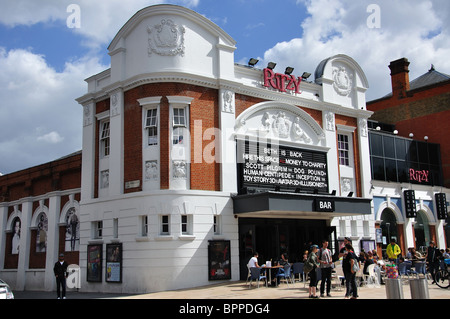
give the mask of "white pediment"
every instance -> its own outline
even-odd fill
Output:
[[[284,103],[272,101],[259,103],[251,107],[240,114],[235,123],[235,131],[237,135],[253,136],[256,137],[282,141],[298,144],[302,144],[314,146],[321,146],[321,142],[324,138],[324,132],[318,123],[307,113],[298,107]]]

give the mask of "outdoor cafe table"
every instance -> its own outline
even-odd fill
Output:
[[[269,270],[268,273],[269,271],[269,281],[271,284],[272,280],[272,273],[271,269],[275,269],[284,268],[282,265],[270,266],[263,265],[262,267],[261,265],[261,269],[265,269],[266,271]]]

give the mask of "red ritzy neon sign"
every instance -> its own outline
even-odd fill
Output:
[[[429,181],[428,176],[429,178],[429,171],[427,170],[417,170],[410,168],[409,171],[409,175],[410,181],[415,181],[421,183],[428,183]]]
[[[294,75],[290,75],[275,73],[269,68],[266,68],[263,70],[264,74],[264,87],[271,87],[280,91],[281,92],[287,92],[287,90],[295,91],[294,92],[300,94],[302,93],[299,90],[302,79],[301,77],[296,78]]]

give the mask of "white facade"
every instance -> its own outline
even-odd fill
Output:
[[[375,240],[375,216],[370,210],[354,211],[350,208],[353,199],[347,195],[371,200],[370,166],[367,121],[372,112],[366,110],[365,98],[368,82],[357,62],[345,55],[337,55],[323,60],[316,69],[315,82],[301,81],[299,91],[264,86],[264,70],[234,64],[235,41],[215,24],[191,10],[171,5],[156,5],[139,10],[120,30],[108,48],[112,67],[87,79],[88,92],[77,100],[83,107],[83,143],[81,185],[81,199],[79,204],[80,232],[79,264],[81,268],[81,290],[136,293],[176,289],[210,284],[208,273],[209,241],[221,240],[230,241],[229,261],[231,268],[231,280],[239,280],[242,261],[239,232],[240,220],[246,217],[326,221],[326,225],[336,227],[337,240],[350,236],[357,251],[361,239]],[[255,211],[248,215],[236,213],[232,197],[239,192],[236,139],[269,138],[275,144],[326,154],[327,189],[345,202],[348,211],[320,213],[312,208],[301,210]],[[107,282],[107,256],[106,245],[122,244],[121,282]],[[88,280],[89,245],[100,245],[102,253],[99,281]],[[221,165],[210,178],[219,181],[219,187],[207,180],[202,184],[196,179],[203,169],[210,170],[212,161]],[[206,120],[217,121],[218,127],[204,127],[204,122],[198,122],[199,114]],[[206,95],[215,92],[214,100],[205,106],[200,91]],[[135,155],[126,152],[130,144],[140,149]],[[130,133],[129,122],[133,117],[137,121]],[[176,85],[189,85],[193,90],[180,89]],[[167,93],[166,84],[178,89]],[[26,261],[19,259],[19,266],[24,269]],[[197,109],[204,106],[209,110],[202,113]],[[54,289],[50,283],[45,289]],[[134,160],[131,165],[125,158]]]
[[[82,273],[86,271],[87,244],[123,243],[123,276],[121,284],[86,282],[86,276],[82,276],[82,288],[88,290],[139,292],[165,290],[208,284],[208,240],[218,239],[231,240],[232,280],[239,280],[238,219],[233,213],[232,193],[237,193],[236,147],[235,140],[241,136],[260,136],[258,130],[265,112],[274,117],[281,111],[292,128],[296,123],[304,130],[304,137],[268,135],[282,144],[327,152],[329,189],[337,191],[337,195],[347,196],[348,192],[360,193],[360,197],[370,198],[370,169],[366,119],[372,114],[365,109],[365,92],[368,86],[364,73],[356,62],[348,56],[338,55],[323,61],[316,70],[316,83],[301,82],[301,93],[280,92],[275,89],[264,87],[261,70],[234,64],[235,42],[229,35],[199,14],[177,6],[161,5],[146,8],[138,12],[125,24],[110,44],[111,68],[87,79],[89,92],[77,100],[84,108],[81,219],[81,239],[80,262]],[[181,149],[172,145],[170,150],[169,189],[160,190],[161,174],[156,173],[155,179],[136,181],[131,186],[123,180],[124,160],[124,92],[144,84],[170,82],[185,83],[218,90],[220,136],[216,136],[216,160],[221,163],[220,191],[199,191],[190,189],[189,163],[191,159],[205,161],[205,154],[189,154],[199,145],[189,145],[196,140],[191,138]],[[100,179],[98,197],[94,197],[96,142],[95,123],[109,117],[111,153],[106,159],[99,158],[98,172],[109,170],[109,186],[102,188]],[[361,238],[374,238],[374,218],[370,215],[329,218],[329,225],[337,226],[338,236],[351,236],[356,242]],[[336,133],[350,136],[351,165],[339,165]],[[147,147],[143,138],[143,163],[160,168],[159,146]],[[254,105],[237,115],[237,94],[268,100]],[[158,109],[158,122],[161,114],[160,95],[141,97],[138,101],[144,111],[153,108]],[[177,106],[185,107],[188,114],[192,98],[179,96],[168,96],[170,110]],[[110,110],[99,114],[95,111],[96,101],[110,97]],[[298,106],[322,112],[321,124]],[[355,125],[336,124],[335,116],[353,117]],[[180,179],[176,177],[175,161],[186,163]],[[162,217],[168,216],[169,232],[161,233]],[[97,221],[102,221],[102,237],[95,239],[95,229]],[[188,222],[189,234],[182,234],[181,227],[183,215]],[[142,186],[142,191],[125,194],[126,186],[131,187]],[[143,223],[149,223],[146,232],[142,233]],[[220,229],[214,233],[215,219]],[[355,168],[354,162],[359,162],[359,171]],[[358,143],[353,143],[354,132]],[[305,218],[300,213],[296,218]]]

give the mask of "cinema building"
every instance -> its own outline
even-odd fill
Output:
[[[412,81],[409,80],[409,62],[405,57],[389,63],[392,88],[392,92],[385,96],[367,103],[367,109],[374,111],[369,122],[369,137],[373,192],[373,203],[379,249],[384,251],[391,238],[396,240],[404,252],[411,247],[423,252],[432,240],[438,247],[442,249],[449,247],[450,233],[448,211],[448,200],[450,196],[450,146],[448,139],[450,112],[450,76],[436,70],[433,64],[428,71]]]
[[[21,234],[31,231],[38,200],[58,217],[48,218],[49,228],[74,229],[74,246],[52,248],[41,273],[36,276],[50,288],[54,279],[47,271],[59,252],[77,248],[81,291],[148,292],[206,285],[223,280],[239,280],[245,278],[247,261],[256,249],[262,261],[279,258],[281,253],[287,252],[291,261],[299,260],[308,242],[318,243],[328,237],[333,249],[346,237],[352,237],[355,248],[375,248],[375,221],[371,206],[371,181],[368,119],[372,113],[366,110],[365,93],[368,87],[367,79],[357,62],[345,54],[328,57],[319,63],[311,81],[306,74],[297,77],[289,68],[285,73],[277,73],[272,65],[258,67],[254,60],[246,66],[234,62],[235,42],[228,34],[203,16],[188,9],[171,5],[157,5],[140,10],[121,28],[108,47],[112,67],[87,79],[87,93],[77,99],[83,109],[83,135],[80,186],[65,190],[66,184],[35,198],[31,193],[26,197],[0,203],[2,211],[2,255],[9,257],[11,253],[4,241],[12,239],[14,218],[23,216],[23,209],[28,210],[26,224],[22,219]],[[3,263],[0,275],[8,274],[9,279],[20,278],[24,289],[40,289],[36,279],[31,282],[30,266],[19,256],[21,268],[6,270]],[[79,223],[77,227],[64,222],[62,202],[72,204]],[[66,197],[55,206],[51,199],[55,193]],[[61,231],[51,236],[61,242]],[[284,69],[283,61],[274,61]],[[32,254],[21,250],[19,254]]]

